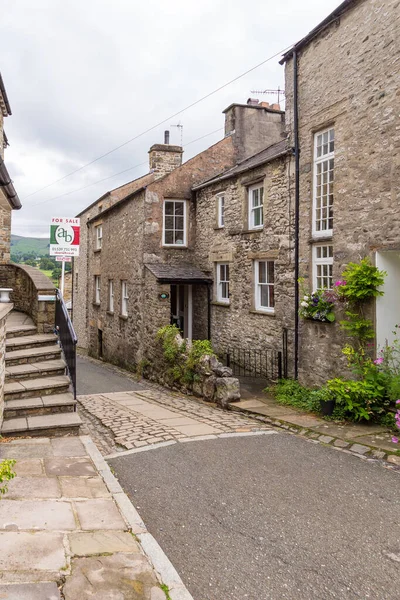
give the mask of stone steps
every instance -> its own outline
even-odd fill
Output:
[[[61,376],[65,374],[65,369],[66,365],[63,359],[55,359],[53,360],[44,361],[33,363],[28,363],[10,366],[6,366],[5,377],[5,382],[8,383],[29,379],[42,378],[52,376]]]
[[[6,368],[13,365],[32,364],[38,362],[60,359],[61,355],[61,349],[58,345],[54,344],[52,345],[40,346],[36,348],[7,351],[6,356]]]
[[[28,379],[16,382],[7,382],[4,386],[4,400],[12,400],[24,398],[30,398],[38,396],[49,395],[68,392],[70,383],[69,377],[62,375],[63,376],[51,377],[44,377],[32,379]]]
[[[23,436],[42,436],[49,437],[70,434],[79,434],[79,428],[81,424],[81,420],[79,416],[75,411],[68,413],[64,413],[22,417],[13,418],[4,420],[1,432],[2,436],[10,436],[14,437]]]
[[[19,312],[8,328],[6,343],[6,365],[4,391],[4,418],[0,433],[4,436],[54,436],[70,434],[79,434],[80,418],[76,412],[76,402],[70,390],[70,380],[66,374],[66,366],[61,349],[54,334],[37,334],[31,319]]]
[[[6,351],[20,350],[25,349],[35,348],[48,345],[53,344],[57,341],[57,337],[53,334],[37,334],[33,335],[19,337],[15,337],[6,339]]]
[[[8,400],[5,401],[4,414],[4,419],[13,419],[21,417],[74,412],[77,403],[71,392],[62,394],[46,395],[37,397]]]

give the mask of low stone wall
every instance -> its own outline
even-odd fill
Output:
[[[4,403],[4,392],[5,370],[5,360],[6,338],[6,323],[8,314],[9,314],[14,306],[10,303],[0,304],[0,429],[2,424],[3,419]]]
[[[216,356],[203,356],[194,371],[193,381],[189,381],[184,377],[177,377],[176,370],[182,369],[184,373],[184,364],[188,354],[185,352],[181,354],[173,366],[165,358],[159,341],[159,348],[153,356],[153,361],[144,367],[144,373],[147,378],[164,386],[201,397],[206,401],[216,403],[224,408],[230,403],[240,400],[240,384],[238,379],[232,376],[232,370],[219,362]],[[177,335],[177,342],[180,346],[185,341]]]
[[[24,312],[30,316],[36,325],[39,333],[47,333],[53,331],[55,320],[55,285],[42,272],[35,268],[26,265],[12,264],[0,265],[0,287],[5,288],[10,288],[14,291],[9,295],[15,309]]]

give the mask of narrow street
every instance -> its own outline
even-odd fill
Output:
[[[79,358],[78,392],[87,391],[81,399],[85,424],[146,524],[178,571],[195,600],[267,600],[324,598],[389,600],[398,597],[398,578],[400,555],[398,515],[400,503],[400,481],[398,472],[386,470],[379,461],[365,460],[282,431],[269,428],[252,419],[220,410],[198,401],[165,391],[144,382],[139,384],[107,365]]]

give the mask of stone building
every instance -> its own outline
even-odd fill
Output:
[[[186,338],[193,339],[210,339],[221,347],[240,338],[242,312],[248,324],[246,344],[259,327],[265,327],[266,339],[273,345],[278,338],[281,345],[283,304],[278,303],[274,319],[273,267],[276,260],[278,286],[285,289],[283,264],[290,265],[289,230],[291,225],[286,174],[289,160],[284,135],[284,113],[276,106],[250,101],[246,105],[232,104],[225,112],[225,138],[181,165],[182,148],[165,143],[152,146],[149,153],[150,173],[130,184],[132,188],[120,198],[99,210],[99,200],[80,214],[85,239],[80,258],[74,264],[74,320],[80,344],[92,355],[132,367],[151,357],[156,331],[171,322],[177,324]],[[234,257],[233,247],[237,239],[240,247],[236,255],[240,264],[231,264],[236,279],[232,289],[237,291],[229,309],[219,298],[215,276],[216,263],[228,264]],[[258,291],[263,302],[255,306],[252,281],[255,264],[259,270],[260,282],[267,278],[269,284]],[[233,317],[230,325],[225,318],[225,333],[230,326],[236,327],[236,336],[229,339],[216,326],[224,311]],[[226,190],[226,227],[217,227],[217,207],[221,205],[221,190]],[[248,202],[241,199],[247,195],[252,198],[251,223],[241,219]],[[264,231],[263,185],[265,189],[266,205],[271,208]],[[267,238],[275,226],[277,231],[272,238]],[[265,345],[258,333],[257,343]],[[245,274],[241,275],[242,264],[246,266]],[[229,282],[224,279],[225,293]],[[198,185],[206,181],[204,188]]]
[[[388,272],[384,289],[385,295],[370,307],[370,315],[376,324],[377,345],[381,346],[392,337],[393,326],[400,321],[400,99],[400,6],[398,0],[346,0],[340,6],[284,56],[286,84],[286,123],[291,146],[296,147],[296,133],[298,137],[299,199],[299,275],[304,277],[309,291],[322,287],[331,288],[349,262],[368,256],[378,266]],[[306,321],[299,322],[298,368],[301,380],[307,383],[321,383],[344,372],[344,358],[341,353],[345,338],[338,325]]]

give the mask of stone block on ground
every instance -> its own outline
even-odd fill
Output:
[[[61,487],[63,497],[72,498],[95,498],[108,497],[110,495],[101,477],[61,477],[59,480]]]
[[[92,463],[89,458],[84,458],[78,457],[74,458],[62,457],[57,457],[53,458],[46,458],[44,462],[46,474],[49,476],[89,476],[98,475]]]
[[[230,402],[240,401],[240,386],[238,378],[228,377],[221,377],[216,379],[216,389],[214,398],[217,403],[224,408],[227,407]]]
[[[69,535],[70,546],[72,554],[81,557],[100,554],[117,552],[130,553],[140,552],[140,548],[138,544],[130,533],[122,531],[98,531],[94,532],[75,532]]]
[[[0,571],[18,571],[22,572],[31,571],[47,571],[56,572],[66,566],[66,560],[63,542],[63,534],[54,532],[10,532],[0,532]]]
[[[72,574],[67,576],[63,591],[65,600],[109,600],[113,598],[128,600],[150,600],[151,590],[159,584],[146,558],[142,554],[135,553],[133,554],[115,554],[111,556],[98,556],[91,558],[82,558],[72,559]]]
[[[125,522],[122,518],[114,502],[111,498],[100,498],[74,502],[75,506],[81,526],[83,530],[124,530],[126,526]]]
[[[0,598],[3,600],[61,600],[60,592],[55,582],[43,582],[41,583],[11,584],[9,585],[0,585]]]
[[[204,400],[211,402],[214,400],[216,385],[217,378],[213,375],[211,376],[206,378],[203,384],[203,394]]]

